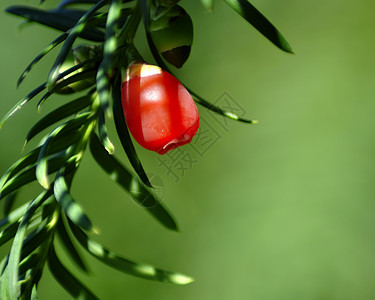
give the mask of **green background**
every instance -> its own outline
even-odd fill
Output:
[[[203,130],[210,124],[222,137],[176,182],[159,164],[158,155],[139,148],[139,154],[147,171],[160,177],[165,188],[162,200],[177,218],[181,231],[176,233],[163,228],[139,207],[96,166],[88,153],[71,192],[82,204],[101,233],[96,239],[123,256],[193,276],[197,280],[189,286],[175,286],[132,277],[111,269],[87,256],[92,272],[90,276],[83,275],[67,260],[62,251],[58,252],[64,262],[102,299],[153,299],[157,300],[226,299],[286,300],[295,299],[363,300],[375,299],[375,218],[374,179],[375,45],[375,2],[371,0],[341,1],[257,0],[253,2],[283,33],[296,53],[292,55],[281,52],[245,22],[222,1],[216,1],[213,13],[206,12],[199,1],[181,1],[194,21],[195,34],[191,57],[183,68],[177,72],[184,82],[203,97],[213,102],[226,92],[245,110],[246,117],[261,120],[258,125],[248,125],[230,121],[224,130],[203,107],[199,107]],[[19,89],[15,88],[17,77],[33,57],[56,36],[57,32],[38,25],[17,29],[20,19],[0,12],[0,84],[1,92],[0,111],[2,115],[21,97],[46,78],[46,74],[56,52],[35,68]],[[0,131],[0,172],[4,171],[19,157],[26,131],[39,117],[68,99],[62,96],[49,99],[40,115],[35,112],[35,101],[13,117]],[[69,295],[57,284],[46,269],[39,288],[40,299],[70,299]],[[145,58],[150,58],[141,30],[136,42]],[[111,128],[117,156],[127,162]],[[0,10],[22,1],[2,0]],[[25,198],[39,187],[32,185],[20,194]],[[37,5],[38,1],[28,0],[28,5]],[[47,7],[58,2],[46,0]],[[186,151],[193,153],[188,145]]]

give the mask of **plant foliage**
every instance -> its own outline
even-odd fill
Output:
[[[151,184],[137,154],[125,122],[121,101],[121,90],[122,74],[129,64],[142,58],[132,42],[142,19],[146,30],[148,43],[156,62],[159,66],[172,73],[150,34],[150,24],[154,21],[153,30],[165,23],[156,21],[170,11],[178,1],[122,0],[64,0],[53,10],[24,6],[10,6],[6,11],[27,21],[41,24],[62,32],[35,57],[22,73],[18,81],[19,86],[40,60],[60,46],[53,65],[46,77],[46,82],[42,83],[17,103],[0,121],[0,129],[11,116],[25,105],[39,97],[37,104],[38,110],[53,94],[73,94],[81,92],[75,100],[63,104],[43,117],[32,126],[26,135],[25,144],[47,130],[52,128],[41,140],[39,145],[10,166],[0,179],[0,198],[3,202],[5,216],[0,222],[0,246],[10,242],[10,251],[3,259],[0,266],[0,299],[37,299],[37,287],[45,265],[49,267],[52,275],[74,298],[97,299],[95,295],[68,270],[55,251],[56,236],[60,238],[66,252],[78,268],[87,273],[88,269],[80,253],[84,250],[103,263],[122,272],[147,279],[183,285],[194,281],[190,276],[168,271],[146,264],[131,261],[113,252],[97,242],[91,236],[98,231],[70,190],[75,175],[87,150],[91,152],[98,165],[159,223],[169,229],[177,231],[177,224],[169,211],[154,195]],[[292,52],[290,46],[277,29],[247,0],[223,0],[241,16],[281,50]],[[114,148],[107,131],[107,123],[112,115],[123,148],[133,168],[129,170],[113,154]],[[41,193],[26,203],[17,207],[15,203],[17,191],[31,182],[39,182]],[[228,118],[247,123],[254,123],[215,106],[195,93],[189,90],[196,102],[211,110]],[[209,10],[213,10],[213,1],[202,0],[202,4]],[[184,61],[176,62],[181,66],[190,52],[190,48],[183,55]],[[190,21],[184,10],[178,9]]]

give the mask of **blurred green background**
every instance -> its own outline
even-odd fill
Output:
[[[160,166],[156,154],[137,148],[146,170],[159,176],[165,189],[162,200],[177,217],[181,233],[170,232],[161,226],[139,207],[96,166],[88,153],[74,184],[72,193],[83,205],[102,233],[96,239],[125,257],[192,275],[197,281],[187,286],[175,286],[135,278],[111,269],[87,256],[92,269],[92,276],[82,274],[59,252],[66,264],[102,299],[151,299],[160,300],[221,299],[253,299],[260,300],[303,299],[324,300],[375,299],[375,198],[375,140],[374,133],[375,57],[374,19],[375,2],[370,0],[312,1],[284,0],[252,1],[283,33],[297,54],[291,55],[281,52],[246,23],[222,1],[215,1],[214,13],[206,12],[200,2],[184,0],[182,4],[191,15],[195,28],[195,39],[190,59],[178,73],[184,82],[203,97],[214,102],[226,93],[244,109],[246,117],[260,120],[260,124],[252,126],[231,121],[224,128],[203,108],[199,106],[204,129],[212,127],[221,137],[177,182]],[[15,88],[18,75],[34,56],[58,34],[54,31],[38,25],[17,29],[20,19],[0,12],[0,82],[1,92],[0,111],[2,115],[21,97],[44,80],[54,55],[50,55],[30,75],[19,89]],[[32,102],[6,124],[0,132],[0,172],[4,171],[19,157],[26,131],[40,116]],[[68,294],[57,284],[46,269],[39,288],[40,299],[70,299]],[[41,114],[66,101],[66,97],[55,97],[47,102]],[[35,5],[40,1],[3,0],[0,4],[1,12],[7,6],[20,3]],[[150,58],[141,30],[136,42],[145,58]],[[127,162],[118,142],[116,155]],[[46,7],[52,6],[58,1],[46,1]],[[24,198],[29,193],[27,189],[22,192]],[[185,150],[194,153],[188,145]]]

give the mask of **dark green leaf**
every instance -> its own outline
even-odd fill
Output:
[[[145,184],[149,187],[152,187],[150,182],[147,176],[139,159],[130,136],[125,120],[125,117],[123,111],[121,97],[121,80],[119,74],[116,78],[112,93],[113,99],[113,111],[115,123],[116,128],[118,136],[131,164],[139,177],[142,181]]]
[[[18,87],[31,70],[37,62],[38,62],[47,54],[58,45],[65,40],[68,35],[67,33],[64,33],[58,37],[53,41],[37,56],[33,59],[33,60],[26,68],[22,73],[18,80],[17,84],[17,88]]]
[[[21,275],[23,280],[25,276],[26,278],[26,272],[30,271],[31,269],[36,267],[38,264],[40,260],[38,253],[33,253],[33,254],[22,260],[22,261],[19,266],[19,271],[20,276],[21,278]]]
[[[50,228],[48,226],[48,220],[44,220],[41,224],[26,237],[23,244],[21,256],[21,261],[27,257],[35,250],[40,246],[42,245],[42,243],[46,241],[50,235],[50,230],[54,227]]]
[[[177,231],[178,229],[176,223],[171,215],[156,198],[153,194],[146,189],[137,178],[130,173],[116,158],[108,154],[108,152],[104,149],[97,136],[93,135],[90,140],[90,149],[94,158],[101,167],[109,174],[110,178],[117,183],[128,192],[137,203],[143,207],[162,224],[168,228]]]
[[[27,134],[25,144],[29,141],[36,135],[45,129],[53,124],[58,122],[67,117],[73,114],[77,113],[88,106],[92,102],[91,95],[86,95],[66,104],[61,106],[53,111],[49,113],[42,118],[36,123],[32,127]]]
[[[58,8],[62,8],[68,6],[78,4],[94,4],[100,1],[98,0],[64,0],[59,4]],[[131,2],[135,0],[122,0],[123,3]]]
[[[35,172],[37,159],[40,153],[41,146],[39,147],[30,153],[33,154],[29,157],[27,157],[23,162],[23,158],[19,161],[14,164],[4,175],[1,179],[3,186],[0,186],[0,193],[1,199],[13,191],[13,187],[10,187],[15,184],[18,188],[36,179],[35,175],[31,174],[31,172]],[[67,157],[67,151],[65,148],[63,151],[55,152],[52,150],[59,150],[54,146],[49,148],[45,157],[48,162],[48,166],[49,174],[56,172],[64,161],[66,161]],[[68,147],[72,140],[64,139],[72,136],[74,139],[73,141],[77,139],[77,135],[70,134],[63,137],[65,138],[63,139],[58,139],[65,144],[63,145],[58,145],[61,147]],[[25,169],[27,169],[21,173],[19,172]]]
[[[60,218],[58,223],[57,226],[57,232],[59,237],[60,237],[62,244],[66,251],[72,259],[74,261],[75,265],[79,267],[80,269],[86,273],[88,273],[88,269],[83,259],[73,243],[66,227],[64,223],[62,218]]]
[[[61,82],[62,80],[60,79],[67,79],[64,77],[68,77],[68,75],[73,75],[74,72],[88,65],[90,65],[94,64],[98,61],[102,59],[102,56],[97,54],[96,53],[96,57],[89,59],[86,60],[74,65],[68,69],[58,74],[57,79],[57,84]],[[82,71],[93,71],[93,68],[87,69],[89,68],[84,68],[86,69]],[[55,87],[54,91],[58,90]],[[64,86],[60,86],[61,89]]]
[[[99,1],[97,0],[64,0],[58,5],[58,9],[64,8],[71,5],[78,4],[95,4]]]
[[[227,3],[239,14],[248,22],[253,26],[263,35],[276,46],[282,50],[290,53],[294,53],[289,44],[279,31],[250,3],[246,0],[223,0]]]
[[[45,189],[49,189],[50,185],[48,175],[48,156],[47,156],[49,145],[53,140],[61,134],[64,134],[64,132],[68,132],[73,130],[77,130],[86,123],[91,115],[92,113],[88,112],[80,115],[62,124],[50,133],[48,137],[45,141],[39,153],[37,162],[36,171],[36,177],[41,186],[45,188]]]
[[[0,179],[0,199],[2,199],[1,191],[5,184],[9,180],[13,177],[19,172],[28,167],[33,167],[36,162],[40,152],[41,145],[14,163],[3,175]],[[51,158],[61,157],[65,156],[65,152],[68,147],[75,142],[81,137],[79,132],[74,131],[70,131],[63,135],[56,137],[50,144],[47,151],[47,155],[55,154]]]
[[[55,228],[56,223],[59,215],[56,209],[56,203],[53,196],[51,197],[52,192],[49,192],[50,197],[48,199],[49,205],[47,205],[49,212],[49,214],[41,218],[38,218],[36,226],[25,238],[23,244],[21,256],[21,261],[27,257],[36,250],[39,246],[43,247],[46,245],[42,244],[48,242],[50,235],[51,237],[51,233]],[[43,208],[46,207],[45,203]]]
[[[33,288],[38,285],[39,282],[41,278],[44,266],[46,260],[44,256],[43,257],[39,257],[39,263],[31,269],[27,271],[25,275],[28,280],[23,280],[21,286],[21,293],[23,298],[26,299],[32,299]],[[46,249],[48,252],[49,247],[49,243],[47,246],[46,244]]]
[[[19,266],[19,275],[20,273],[19,281],[22,281],[21,286],[21,294],[23,298],[20,299],[23,299],[38,300],[36,287],[38,283],[33,281],[31,275],[32,277],[33,270],[37,269],[41,262],[41,257],[37,254],[35,253],[22,261]],[[31,291],[31,296],[30,293],[30,289]]]
[[[23,169],[29,166],[32,166],[36,161],[39,152],[41,147],[38,147],[31,152],[27,154],[23,157],[14,163],[3,175],[0,180],[0,199],[3,199],[3,195],[1,193],[4,186],[7,181],[16,174]]]
[[[0,122],[0,129],[8,119],[9,118],[15,113],[19,110],[27,103],[46,88],[46,83],[44,83],[38,87],[31,92],[25,97],[18,102],[11,110],[7,112]]]
[[[60,68],[64,62],[73,44],[78,36],[82,33],[85,28],[86,24],[91,16],[95,14],[98,10],[107,4],[109,0],[101,0],[90,9],[83,15],[72,29],[69,34],[62,47],[56,59],[54,64],[51,69],[48,77],[47,84],[49,87],[53,87],[56,83],[59,73]]]
[[[151,280],[166,282],[181,285],[189,284],[194,281],[194,279],[183,274],[158,269],[151,265],[138,263],[133,262],[122,257],[107,249],[95,241],[91,239],[78,227],[71,222],[70,223],[71,229],[78,241],[82,246],[85,249],[93,256],[107,265],[120,271],[126,273],[139,277]]]
[[[108,136],[107,129],[105,122],[104,110],[100,109],[98,119],[98,128],[100,139],[104,146],[106,150],[109,154],[113,154],[114,152],[114,147]]]
[[[90,220],[84,212],[82,208],[73,198],[70,193],[65,179],[66,173],[66,166],[65,168],[60,169],[56,175],[54,183],[54,194],[57,201],[58,202],[68,218],[75,224],[80,227],[86,230],[95,232],[97,231],[93,226]]]
[[[110,77],[112,76],[113,61],[114,53],[117,48],[118,43],[116,38],[116,34],[118,30],[118,26],[122,11],[121,0],[112,0],[110,6],[108,13],[106,25],[105,36],[104,46],[103,51],[104,55],[103,60],[103,68],[106,74]]]
[[[6,9],[7,12],[16,15],[20,16],[28,20],[32,21],[51,27],[60,31],[66,32],[72,29],[76,24],[84,12],[85,11],[61,10],[53,10],[47,11],[36,8],[24,6],[11,6]],[[100,30],[96,28],[83,28],[78,33],[77,31],[77,36],[89,40],[97,42],[102,42],[104,38],[104,33]]]
[[[3,211],[4,215],[8,215],[12,209],[14,205],[18,192],[19,191],[15,191],[3,199],[3,205],[4,203]],[[1,198],[1,194],[0,196]]]
[[[24,172],[23,172],[11,178],[4,186],[0,192],[1,192],[1,196],[2,198],[6,196],[10,193],[14,191],[31,182],[36,180],[35,171],[36,167],[35,166],[27,168]],[[56,172],[66,160],[66,157],[60,156],[59,156],[51,158],[48,162],[48,166],[49,174]]]
[[[27,299],[31,298],[33,286],[38,284],[47,258],[48,251],[52,241],[52,236],[55,229],[56,223],[59,217],[59,213],[56,209],[56,203],[53,196],[47,199],[48,203],[47,206],[44,202],[42,215],[43,215],[46,207],[48,207],[47,211],[49,211],[47,215],[41,220],[39,215],[37,228],[32,231],[25,239],[22,247],[21,260],[23,262],[27,261],[30,257],[34,257],[38,258],[34,262],[30,259],[25,265],[21,262],[20,267],[24,273],[20,273],[19,280],[21,283],[21,293],[23,298]],[[29,264],[30,268],[25,270]],[[47,194],[51,195],[50,190]],[[33,226],[31,222],[30,227]],[[34,219],[33,223],[35,223]]]
[[[48,265],[51,272],[56,279],[60,284],[69,294],[76,299],[83,299],[87,300],[94,299],[99,299],[86,287],[66,269],[66,267],[62,265],[56,254],[55,250],[52,245],[49,250],[48,257]]]
[[[105,39],[103,47],[103,58],[102,62],[99,67],[97,74],[97,89],[101,108],[107,116],[109,114],[110,90],[110,79],[113,75],[113,62],[114,54],[117,48],[118,44],[116,37],[116,33],[118,29],[118,24],[121,14],[121,0],[113,0],[110,5],[106,25],[105,35]]]
[[[146,32],[149,32],[150,18],[150,12],[149,1],[147,0],[140,0],[139,2],[140,4],[143,17],[144,24],[145,26]]]
[[[68,86],[73,83],[88,79],[92,79],[95,78],[96,73],[96,69],[87,69],[89,70],[84,70],[78,73],[74,74],[63,80],[59,81],[58,82],[55,86],[44,95],[38,103],[37,107],[39,111],[40,109],[43,104],[53,93],[57,92],[61,89]],[[90,85],[87,85],[86,88],[90,88]],[[93,85],[94,83],[90,84]]]
[[[106,26],[106,22],[108,17],[108,13],[98,13],[90,18],[89,23],[90,27],[92,26],[96,26],[105,28]],[[119,20],[118,21],[119,27],[123,28],[121,27],[124,25],[128,18],[131,14],[133,10],[134,9],[128,8],[122,8],[120,14]]]
[[[96,85],[98,93],[100,105],[100,110],[104,110],[103,111],[106,115],[110,115],[108,112],[109,107],[110,107],[109,103],[111,98],[110,95],[110,82],[108,77],[106,71],[103,66],[103,61],[100,66],[96,75]]]
[[[0,232],[0,246],[1,246],[13,238],[14,238],[15,235],[17,231],[19,224],[19,222],[14,222],[14,223],[10,225]]]
[[[10,299],[18,299],[20,291],[20,287],[18,281],[18,267],[20,262],[21,252],[23,241],[26,234],[27,229],[29,221],[37,209],[47,198],[47,193],[43,192],[36,198],[31,202],[19,226],[16,234],[10,251],[8,263],[6,268],[7,270],[7,294]]]
[[[195,93],[189,89],[187,87],[187,89],[195,101],[199,104],[209,109],[214,112],[219,114],[227,118],[238,121],[250,124],[255,124],[259,122],[256,120],[251,120],[242,118],[232,112],[226,111],[217,106],[216,106],[205,100]]]
[[[6,225],[11,224],[18,221],[26,212],[28,205],[28,203],[27,203],[23,205],[14,210],[8,214],[2,219],[0,221],[0,228],[1,228]]]

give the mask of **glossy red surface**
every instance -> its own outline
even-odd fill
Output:
[[[122,101],[126,122],[131,133],[135,140],[144,148],[164,154],[175,148],[186,144],[190,142],[197,131],[199,126],[199,116],[197,108],[194,101],[189,93],[181,83],[173,76],[167,72],[156,66],[141,64],[134,64],[128,69],[126,78],[122,87]]]

